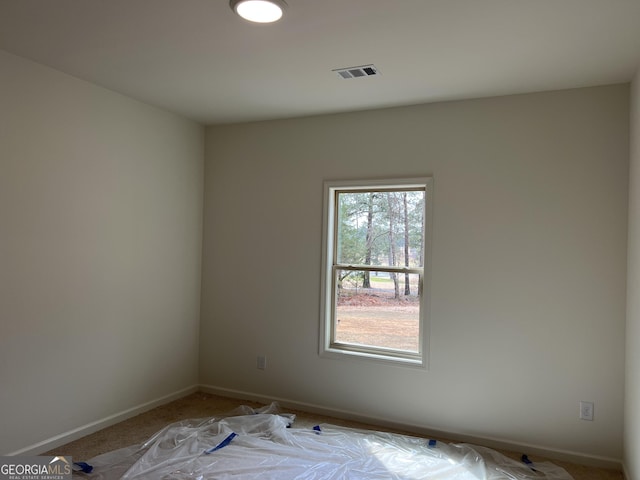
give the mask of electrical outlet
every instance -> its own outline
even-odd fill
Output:
[[[266,368],[266,356],[262,355],[258,355],[260,356],[257,356],[257,368],[261,370],[265,370]]]
[[[594,403],[592,402],[580,401],[580,413],[579,418],[583,420],[593,421],[594,413]]]

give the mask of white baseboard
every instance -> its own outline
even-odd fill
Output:
[[[162,405],[199,391],[237,399],[265,403],[278,402],[281,406],[317,414],[355,421],[385,428],[401,430],[422,436],[449,439],[453,441],[477,444],[492,448],[526,453],[530,455],[537,455],[552,459],[590,466],[622,470],[626,480],[631,480],[626,467],[620,459],[555,449],[494,438],[469,435],[459,432],[439,430],[422,425],[407,424],[367,415],[348,410],[324,407],[320,405],[284,398],[202,384],[194,385],[79,427],[5,455],[37,455],[85,436]]]
[[[470,435],[464,433],[434,429],[427,426],[401,423],[395,422],[382,418],[364,415],[353,411],[324,407],[319,405],[282,398],[202,384],[199,389],[203,392],[244,400],[265,403],[278,402],[281,406],[317,414],[355,421],[375,426],[404,431],[422,436],[448,439],[452,441],[476,444],[491,448],[525,453],[529,455],[537,455],[552,459],[590,466],[617,470],[621,471],[623,467],[621,459],[602,456],[598,456],[528,444],[509,441],[503,439]]]
[[[152,409],[156,407],[170,402],[199,391],[198,385],[193,385],[184,389],[172,393],[159,398],[136,406],[101,419],[87,424],[26,447],[16,451],[6,454],[11,456],[20,455],[37,455],[78,439],[95,432]]]

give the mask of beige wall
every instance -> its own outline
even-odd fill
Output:
[[[640,226],[640,70],[631,86],[631,141],[630,164],[629,201],[628,274],[627,301],[625,407],[624,452],[625,467],[627,474],[628,480],[640,480],[640,457],[638,453],[640,449],[640,413],[637,409],[640,405]]]
[[[458,433],[533,445],[610,459],[622,458],[628,147],[628,84],[335,115],[207,128],[202,311],[200,346],[201,383],[221,389],[263,395]],[[339,361],[318,357],[322,180],[434,175],[433,266],[429,371],[354,360]],[[595,401],[595,422],[578,420],[579,400]],[[267,370],[256,370],[257,354],[267,355]]]
[[[57,435],[197,384],[204,138],[204,129],[196,124],[77,79],[0,51],[0,453],[16,452]]]

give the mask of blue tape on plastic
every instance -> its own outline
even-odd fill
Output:
[[[527,465],[532,471],[537,472],[537,471],[534,467],[534,463],[530,460],[526,454],[523,454],[521,457],[521,461]]]
[[[85,462],[74,462],[73,465],[73,470],[76,471],[81,471],[85,473],[91,473],[94,467],[90,465]]]
[[[432,439],[431,438],[428,442],[428,446],[431,448],[432,448],[436,447],[437,441]]]
[[[214,447],[208,450],[205,450],[204,454],[209,454],[214,452],[229,445],[230,443],[237,435],[236,433],[232,432],[231,434],[227,436],[224,440]]]
[[[313,427],[313,429],[317,434],[321,433],[321,429],[319,425],[317,425]]]

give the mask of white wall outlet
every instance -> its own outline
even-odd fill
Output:
[[[579,418],[583,420],[593,421],[594,413],[594,403],[592,402],[580,401],[580,413]]]
[[[257,356],[257,368],[261,370],[265,370],[266,368],[266,356],[262,355],[258,355],[260,356]]]

